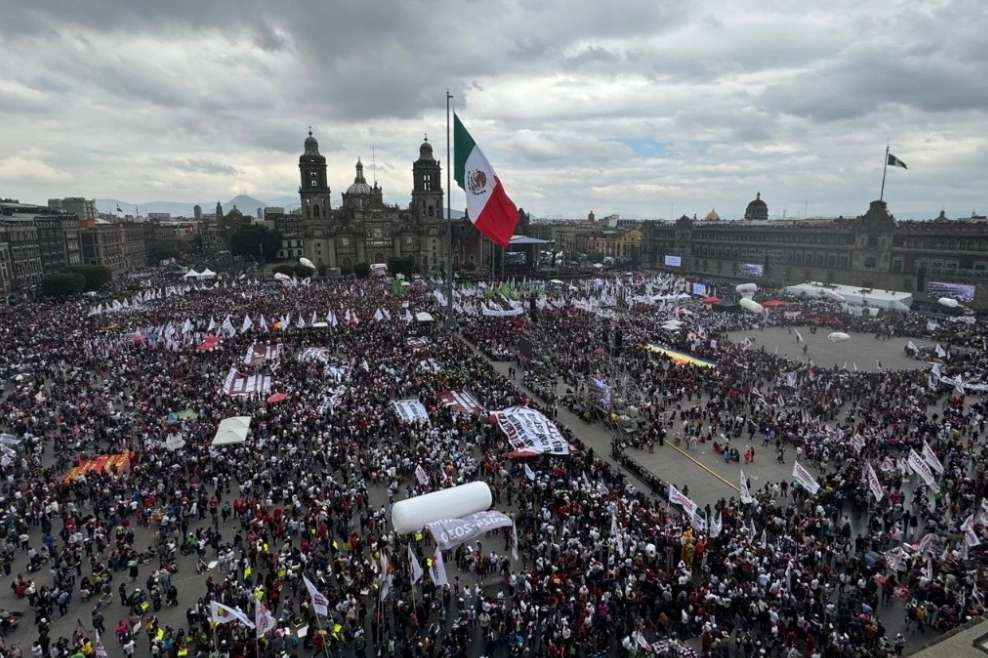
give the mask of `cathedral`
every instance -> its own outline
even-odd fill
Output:
[[[346,271],[358,263],[386,263],[391,256],[411,258],[420,272],[439,270],[445,261],[444,191],[441,182],[441,163],[434,158],[432,145],[426,138],[419,148],[419,156],[412,166],[413,185],[408,208],[384,204],[382,187],[367,183],[360,160],[356,163],[353,183],[343,192],[340,207],[332,208],[325,156],[320,154],[318,143],[311,130],[304,142],[304,153],[299,157],[301,210],[304,255],[315,264]],[[454,238],[453,253],[454,267],[472,267],[481,256],[482,247],[479,235],[466,220],[454,220]]]

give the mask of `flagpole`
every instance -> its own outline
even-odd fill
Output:
[[[446,192],[447,246],[446,283],[447,306],[446,311],[446,327],[448,331],[452,331],[454,326],[454,320],[452,303],[453,299],[453,276],[452,269],[453,265],[452,246],[451,190],[451,169],[452,165],[451,156],[450,123],[450,106],[453,96],[446,90],[446,118],[447,182]]]
[[[880,201],[883,201],[884,195],[884,189],[886,178],[887,169],[889,152],[889,146],[887,142],[884,160],[883,169],[883,174],[881,188],[880,197]]]

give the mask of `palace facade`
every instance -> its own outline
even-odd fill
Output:
[[[976,216],[969,219],[948,219],[943,215],[931,221],[896,221],[884,201],[873,201],[865,214],[855,218],[784,220],[766,220],[767,208],[759,196],[746,211],[748,219],[737,221],[698,221],[684,216],[673,222],[646,222],[642,224],[642,266],[686,273],[697,278],[763,282],[767,285],[790,285],[810,281],[829,282],[871,288],[912,292],[918,300],[947,295],[971,297],[967,304],[988,311],[988,220]]]

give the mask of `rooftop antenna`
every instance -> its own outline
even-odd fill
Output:
[[[376,164],[375,147],[376,146],[372,145],[372,174],[374,182],[374,187],[377,188],[376,169]]]

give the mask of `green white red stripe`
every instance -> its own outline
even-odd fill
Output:
[[[465,192],[469,217],[477,229],[503,248],[509,244],[518,220],[517,208],[505,192],[504,188],[487,159],[466,130],[458,117],[454,113],[454,177],[458,184]]]

